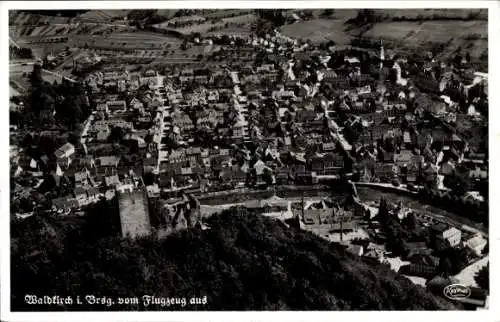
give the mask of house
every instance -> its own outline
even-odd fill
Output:
[[[68,167],[72,161],[72,157],[75,153],[75,147],[70,143],[66,143],[55,151],[54,154],[56,158],[58,164],[62,166]]]
[[[383,263],[384,261],[385,252],[384,247],[379,247],[381,246],[371,243],[369,243],[366,247],[365,251],[364,252],[363,256],[371,261],[369,262],[378,263]]]
[[[409,165],[411,161],[413,154],[410,150],[402,150],[398,153],[395,153],[394,156],[394,163],[400,167],[405,167]]]
[[[81,172],[76,172],[74,175],[75,186],[77,187],[80,186],[85,186],[89,184],[89,173],[86,171],[79,171]]]
[[[453,175],[455,172],[455,165],[449,160],[447,161],[442,163],[439,169],[438,174],[446,176]]]
[[[158,162],[157,158],[153,157],[148,157],[150,158],[145,158],[143,161],[143,172],[146,173],[150,172],[154,172],[157,170]]]
[[[81,187],[78,187],[74,189],[73,193],[80,207],[85,205],[89,203],[88,202],[87,193],[85,189]]]
[[[388,163],[384,164],[378,163],[374,165],[374,175],[379,178],[384,180],[387,181],[391,180],[396,175],[400,172],[397,165]]]
[[[211,166],[213,171],[218,172],[216,171],[221,171],[223,168],[228,167],[231,165],[231,157],[226,155],[216,155],[218,156],[214,156],[211,160]]]
[[[338,222],[334,222],[329,225],[330,231],[330,232],[335,233],[343,233],[356,231],[357,227],[355,222],[351,220],[347,220],[349,221]]]
[[[332,175],[337,174],[343,169],[344,165],[344,158],[341,154],[337,153],[328,153],[322,156],[318,155],[313,157],[310,162],[311,164],[311,170],[318,174],[325,175]]]
[[[120,159],[118,156],[101,156],[103,157],[98,157],[96,160],[96,166],[100,168],[105,168],[116,169],[119,163]]]
[[[290,183],[290,169],[286,167],[283,167],[276,170],[276,174],[275,179],[276,177],[276,183],[279,185],[286,185]]]
[[[346,251],[354,255],[359,256],[363,256],[363,247],[359,245],[351,244],[347,247]]]
[[[103,131],[99,131],[96,135],[96,140],[100,142],[104,142],[108,140],[110,134],[109,127],[108,130]]]
[[[402,266],[399,270],[399,273],[412,276],[416,276],[426,278],[430,278],[435,277],[438,272],[438,268],[434,266],[430,265],[420,264],[415,264],[411,264]]]
[[[309,208],[311,209],[305,209],[302,213],[302,219],[305,225],[328,225],[328,227],[330,227],[332,220],[333,209],[329,208],[325,209],[313,209]]]
[[[70,211],[79,207],[79,205],[75,198],[61,197],[63,198],[57,198],[52,200],[52,210],[57,212],[61,214],[62,213],[66,214],[70,212]]]
[[[335,150],[336,146],[337,145],[333,142],[324,142],[326,143],[322,143],[322,151],[326,153],[329,152],[333,152]]]
[[[432,251],[432,250],[428,248],[426,243],[424,242],[409,242],[407,243],[408,251],[406,255],[406,258],[411,260],[412,259],[416,256],[423,255],[430,255]]]
[[[466,240],[464,240],[464,245],[471,250],[478,256],[482,255],[482,252],[488,241],[482,235],[478,234],[476,234]]]
[[[234,167],[224,169],[220,172],[219,177],[222,183],[226,183],[235,184],[245,183],[246,177],[247,177],[245,172],[235,165]]]
[[[175,181],[174,179],[175,175],[173,171],[168,171],[160,173],[159,177],[158,186],[161,188],[165,188],[167,189],[172,188],[176,186]]]
[[[488,177],[488,171],[480,168],[478,167],[477,166],[474,170],[470,170],[469,173],[469,178],[474,179],[487,179]]]
[[[257,177],[257,184],[261,184],[266,183],[266,173],[273,173],[273,170],[266,165],[262,160],[258,160],[254,165],[253,168]],[[273,182],[275,182],[275,178],[273,175]]]
[[[461,231],[454,227],[450,227],[444,223],[440,223],[435,225],[430,228],[431,232],[431,243],[435,249],[440,250],[449,247],[455,247],[459,245],[461,241]]]
[[[126,102],[123,100],[119,100],[117,101],[107,101],[106,104],[106,110],[110,112],[111,113],[119,112],[123,112],[126,111]]]
[[[394,152],[390,151],[385,150],[387,149],[380,148],[380,154],[382,162],[387,163],[393,163],[394,161]]]
[[[139,99],[135,98],[134,98],[130,101],[129,105],[132,109],[139,110],[143,109],[144,105]]]
[[[111,175],[113,176],[109,176],[105,177],[105,183],[106,187],[113,188],[121,184],[120,179],[119,181],[118,175]]]
[[[86,190],[89,204],[90,203],[97,202],[102,196],[102,194],[97,187],[91,187]]]

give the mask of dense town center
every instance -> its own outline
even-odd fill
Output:
[[[473,48],[460,46],[444,56],[438,46],[422,46],[422,50],[410,50],[385,37],[354,37],[348,42],[294,36],[290,29],[334,18],[338,10],[311,13],[307,10],[208,10],[190,14],[189,9],[161,23],[121,12],[91,10],[71,18],[10,11],[10,112],[11,218],[17,222],[39,217],[85,218],[96,212],[117,217],[116,231],[125,239],[166,238],[185,230],[211,230],[208,218],[230,210],[236,215],[262,215],[285,223],[289,228],[309,231],[330,243],[340,244],[351,255],[369,265],[384,265],[433,292],[441,294],[442,285],[458,283],[471,287],[472,295],[460,304],[473,308],[486,306],[488,289],[474,278],[488,262],[488,84],[487,57],[471,53]],[[377,14],[370,10],[358,10],[346,24],[365,26]],[[479,42],[483,36],[475,33],[473,40]],[[282,20],[284,27],[268,23]]]

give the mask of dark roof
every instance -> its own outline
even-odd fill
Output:
[[[84,190],[82,187],[78,187],[74,189],[74,192],[75,196],[83,194],[86,194],[85,188]]]
[[[439,223],[434,225],[430,228],[434,231],[437,232],[441,232],[441,233],[447,230],[448,229],[448,225],[447,225],[443,223]]]

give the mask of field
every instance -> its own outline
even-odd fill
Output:
[[[471,56],[473,62],[478,63],[486,60],[488,49],[488,22],[484,20],[472,20],[468,21],[456,20],[399,21],[390,21],[391,17],[406,17],[413,18],[419,16],[430,18],[445,15],[443,9],[434,9],[430,10],[386,10],[382,12],[390,19],[373,25],[361,35],[365,38],[377,39],[384,39],[390,43],[394,49],[403,50],[409,52],[417,47],[423,50],[429,50],[433,44],[444,44],[438,56],[439,59],[447,58],[454,54],[458,49],[467,51]],[[360,33],[358,28],[347,30],[345,22],[357,14],[355,10],[335,10],[331,18],[319,18],[287,25],[281,27],[281,33],[291,37],[306,40],[310,40],[315,43],[332,40],[341,45],[349,44],[354,37]],[[458,10],[447,12],[449,18],[458,17],[467,17],[468,12]]]
[[[231,27],[227,27],[229,28],[224,28],[220,30],[208,32],[207,35],[210,36],[216,36],[220,35],[220,36],[224,35],[242,37],[246,37],[250,36],[251,32],[249,28]]]
[[[117,19],[124,18],[131,11],[129,10],[91,10],[87,12],[78,16],[79,19],[92,20],[97,21],[108,22],[113,19]]]
[[[218,19],[225,18],[229,17],[233,15],[242,15],[248,13],[250,13],[254,10],[240,9],[231,9],[227,10],[216,10],[212,12],[208,13],[202,13],[201,15],[207,19]]]
[[[249,25],[257,20],[257,16],[253,14],[243,14],[245,15],[233,16],[235,17],[222,18],[220,22],[215,23],[207,22],[196,24],[196,23],[189,26],[174,29],[168,26],[169,21],[155,25],[157,29],[171,30],[187,35],[187,34],[196,33],[205,34],[213,28],[217,29],[216,31],[224,32],[227,34],[229,33],[231,28],[246,29]],[[239,29],[238,32],[242,32]]]
[[[362,36],[375,39],[382,39],[395,40],[405,47],[410,48],[420,46],[426,43],[442,43],[446,45],[441,54],[442,57],[448,56],[455,52],[459,47],[468,51],[473,59],[479,59],[484,52],[488,50],[488,44],[487,21],[474,20],[472,21],[450,21],[434,20],[421,23],[408,21],[402,22],[394,21],[377,23]]]
[[[383,22],[375,24],[373,28],[366,32],[363,36],[374,38],[389,38],[401,40],[405,42],[417,43],[424,42],[442,42],[444,43],[453,38],[463,38],[468,35],[476,34],[486,38],[487,36],[487,21],[441,21],[427,21],[420,24],[417,22]]]
[[[338,44],[349,44],[352,37],[344,31],[345,27],[343,19],[323,19],[316,19],[307,21],[303,21],[296,23],[284,26],[281,28],[281,32],[285,35],[294,38],[300,38],[306,40],[308,39],[315,43],[333,40]]]
[[[374,14],[381,16],[391,19],[395,18],[399,18],[414,19],[421,18],[425,20],[437,18],[445,17],[449,19],[458,19],[467,18],[471,14],[478,14],[478,19],[487,20],[487,10],[481,9],[461,10],[463,9],[376,9]]]
[[[167,51],[180,50],[181,40],[175,37],[166,35],[147,32],[126,32],[122,33],[113,33],[107,36],[81,35],[73,36],[70,47],[87,48],[100,54],[110,54],[119,56],[123,54],[148,57],[158,57],[166,54]]]
[[[82,34],[99,35],[115,32],[125,31],[132,28],[119,25],[104,25],[96,23],[73,23],[71,24],[59,24],[53,25],[31,26],[10,26],[9,31],[10,35],[15,38],[25,38],[31,41],[46,41],[46,37],[64,37]]]
[[[136,49],[156,49],[177,48],[182,42],[177,38],[169,36],[151,33],[139,32],[141,33],[114,33],[106,37],[98,37],[92,44],[97,46],[100,45],[107,45],[116,46],[117,48]]]
[[[21,91],[20,93],[14,86],[10,86],[9,89],[9,97],[17,96],[21,95]]]
[[[70,23],[74,18],[63,17],[51,16],[44,16],[39,14],[23,12],[14,10],[9,12],[9,25],[14,25],[18,26],[42,24],[63,24]]]

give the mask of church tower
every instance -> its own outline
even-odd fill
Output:
[[[382,40],[380,40],[380,69],[384,68],[383,67],[383,64],[385,59],[385,55],[384,48],[382,42]]]

